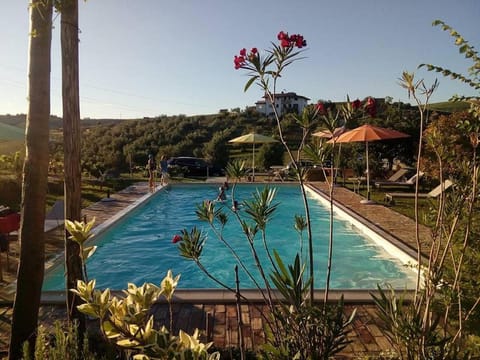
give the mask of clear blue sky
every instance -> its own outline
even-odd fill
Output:
[[[480,40],[480,0],[299,0],[295,1],[275,0],[89,0],[80,2],[80,89],[82,118],[131,118],[149,116],[183,114],[187,115],[217,113],[220,108],[245,108],[261,98],[261,90],[253,86],[246,94],[242,89],[247,79],[243,71],[234,70],[233,57],[242,47],[267,49],[280,30],[304,35],[308,43],[305,58],[289,68],[279,84],[278,90],[294,91],[315,101],[322,99],[341,101],[348,95],[352,99],[370,96],[380,97],[391,96],[395,100],[408,101],[407,93],[396,83],[403,70],[415,71],[418,77],[431,82],[436,76],[416,67],[421,63],[434,63],[465,74],[470,63],[463,59],[447,33],[430,24],[440,18],[456,29],[479,50]],[[28,0],[1,0],[0,9],[0,114],[26,113],[28,43]],[[52,49],[52,114],[61,116],[60,21],[58,16],[54,23],[54,35]],[[432,101],[445,101],[454,93],[473,94],[470,88],[439,76],[440,87]]]

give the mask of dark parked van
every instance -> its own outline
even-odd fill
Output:
[[[169,167],[177,166],[185,169],[185,176],[197,176],[201,177],[212,176],[219,176],[224,175],[224,170],[217,167],[210,165],[204,160],[199,158],[191,157],[171,157],[167,162]],[[208,168],[208,173],[206,172]]]

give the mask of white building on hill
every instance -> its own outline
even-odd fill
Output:
[[[275,94],[275,105],[278,115],[280,116],[287,113],[301,113],[308,104],[309,98],[299,95],[294,92],[283,92],[281,93]],[[271,103],[267,96],[263,96],[263,100],[260,100],[255,103],[257,111],[268,116],[269,115],[273,115],[274,111]]]

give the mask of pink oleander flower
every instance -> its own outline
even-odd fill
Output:
[[[251,62],[255,61],[255,59],[259,56],[257,48],[253,47],[248,55],[248,60]]]
[[[281,47],[296,47],[301,48],[307,45],[306,41],[302,35],[298,34],[294,34],[290,36],[286,33],[282,31],[280,31],[277,36],[277,39],[281,41],[280,42]]]
[[[376,105],[375,100],[373,97],[369,97],[366,101],[365,108],[367,112],[371,117],[375,117],[376,115]]]
[[[235,69],[239,69],[240,68],[244,65],[245,65],[245,57],[243,56],[236,56],[235,54],[234,59],[234,63]]]
[[[242,48],[239,52],[239,54],[234,56],[234,68],[237,69],[243,68],[249,70],[251,70],[258,67],[261,59],[258,49],[255,47],[253,47],[248,54],[246,48]],[[283,48],[283,51],[290,53],[292,49],[296,47],[300,49],[308,44],[307,43],[303,36],[299,34],[295,34],[290,36],[285,31],[281,31],[277,34],[277,38],[280,42],[280,45],[276,48]]]
[[[325,111],[325,107],[323,103],[322,102],[318,102],[315,106],[316,109],[318,113],[324,113]]]
[[[281,42],[281,46],[285,48],[285,47],[289,47],[290,45],[290,41],[287,39],[282,39]]]
[[[281,41],[284,40],[288,40],[288,33],[284,33],[283,31],[280,31],[277,36],[277,39]]]
[[[298,34],[296,37],[295,41],[295,45],[297,48],[301,48],[307,45],[306,41],[303,37],[303,36]]]
[[[176,234],[173,238],[172,240],[172,244],[173,242],[174,244],[179,242],[183,240],[183,239],[180,235]]]
[[[251,62],[253,61],[259,56],[257,48],[253,47],[248,54],[246,48],[244,48],[239,51],[239,55],[235,55],[234,58],[234,67],[235,69],[239,69],[247,64],[247,59]]]
[[[362,105],[360,100],[358,99],[356,99],[356,100],[352,102],[352,108],[355,110],[360,109],[361,105]]]

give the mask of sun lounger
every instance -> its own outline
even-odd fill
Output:
[[[405,181],[387,181],[389,180],[383,181],[377,181],[375,182],[375,186],[380,189],[383,186],[387,185],[398,186],[402,186],[411,187],[415,186],[417,174],[414,174],[414,175]],[[424,173],[420,171],[419,175],[419,179],[423,178]]]
[[[394,182],[401,181],[401,180],[410,170],[405,168],[401,168],[398,170],[387,179],[384,181],[389,182]]]
[[[433,189],[428,193],[419,193],[418,196],[420,198],[437,198],[441,193],[449,188],[453,185],[452,181],[447,179],[444,182]],[[395,203],[395,198],[411,198],[415,197],[415,193],[409,192],[411,193],[394,192],[389,193],[385,193],[384,201],[389,204],[394,205]]]

